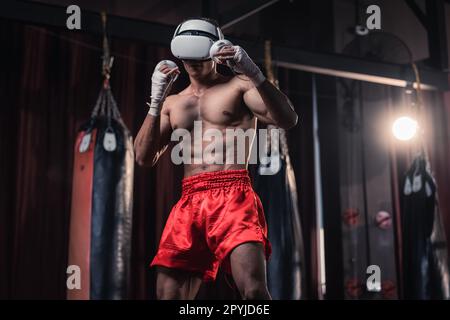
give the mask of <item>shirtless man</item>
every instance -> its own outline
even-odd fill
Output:
[[[232,275],[243,299],[271,299],[266,282],[266,263],[271,251],[262,205],[252,188],[247,170],[247,161],[243,163],[225,161],[205,164],[201,154],[193,150],[190,156],[193,161],[184,164],[184,178],[182,184],[182,197],[172,209],[163,232],[158,251],[151,265],[157,267],[157,299],[194,299],[202,282],[215,279],[219,266]],[[224,133],[223,141],[213,142],[226,144],[225,129],[256,129],[257,121],[288,129],[297,123],[297,116],[289,99],[266,79],[244,50],[240,46],[225,45],[210,59],[209,50],[213,42],[224,38],[216,23],[209,18],[189,19],[178,26],[171,44],[172,53],[181,59],[190,80],[190,85],[179,93],[164,97],[179,72],[178,67],[169,61],[158,64],[152,77],[152,97],[149,112],[135,140],[136,161],[140,165],[154,165],[170,143],[172,132],[177,129],[185,129],[192,133],[195,122],[201,123],[203,132],[209,129],[217,129]],[[226,77],[216,72],[216,63],[227,64],[241,74],[231,77]],[[212,143],[194,135],[198,141],[191,142],[206,145]],[[247,159],[252,141],[245,148],[245,159]],[[215,150],[220,155],[221,147]]]

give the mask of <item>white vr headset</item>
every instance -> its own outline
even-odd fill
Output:
[[[199,19],[192,19],[181,23],[176,29],[171,44],[171,51],[174,56],[180,59],[187,60],[205,60],[210,59],[210,50],[212,46],[216,41],[225,39],[220,29],[211,23],[207,21]]]

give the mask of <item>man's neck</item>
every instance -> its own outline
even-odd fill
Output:
[[[190,77],[189,76],[191,85],[190,86],[192,90],[195,94],[200,94],[205,90],[209,88],[215,84],[217,79],[221,76],[215,71],[213,71],[206,77],[200,79],[196,78]]]

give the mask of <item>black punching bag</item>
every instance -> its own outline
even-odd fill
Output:
[[[127,297],[127,283],[131,245],[132,201],[134,158],[134,154],[132,138],[121,118],[108,84],[103,87],[91,117],[81,128],[78,134],[74,152],[74,160],[69,255],[69,266],[78,266],[81,273],[81,289],[68,289],[67,295],[68,299],[123,299]]]
[[[411,167],[406,173],[403,185],[402,196],[402,246],[404,299],[449,299],[449,278],[447,252],[447,246],[438,208],[437,201],[436,185],[428,167],[428,163],[422,154],[415,158]]]
[[[268,236],[272,246],[272,255],[268,262],[267,271],[268,287],[273,299],[281,300],[298,300],[304,298],[303,286],[304,282],[304,259],[302,234],[297,199],[297,190],[294,171],[291,165],[284,130],[276,128],[280,135],[278,140],[276,133],[266,146],[266,154],[270,155],[270,162],[265,165],[261,164],[254,177],[254,187],[262,202],[268,227]],[[274,127],[269,126],[269,136]],[[277,145],[280,140],[280,146]]]

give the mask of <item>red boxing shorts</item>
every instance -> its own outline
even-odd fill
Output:
[[[183,179],[181,198],[173,208],[166,223],[160,242],[158,251],[150,266],[163,266],[202,274],[204,282],[215,280],[220,264],[226,272],[231,273],[229,255],[234,248],[245,242],[260,242],[264,247],[266,259],[271,255],[271,246],[267,236],[267,228],[262,205],[259,198],[252,188],[250,179],[247,170],[228,170],[203,173]]]

